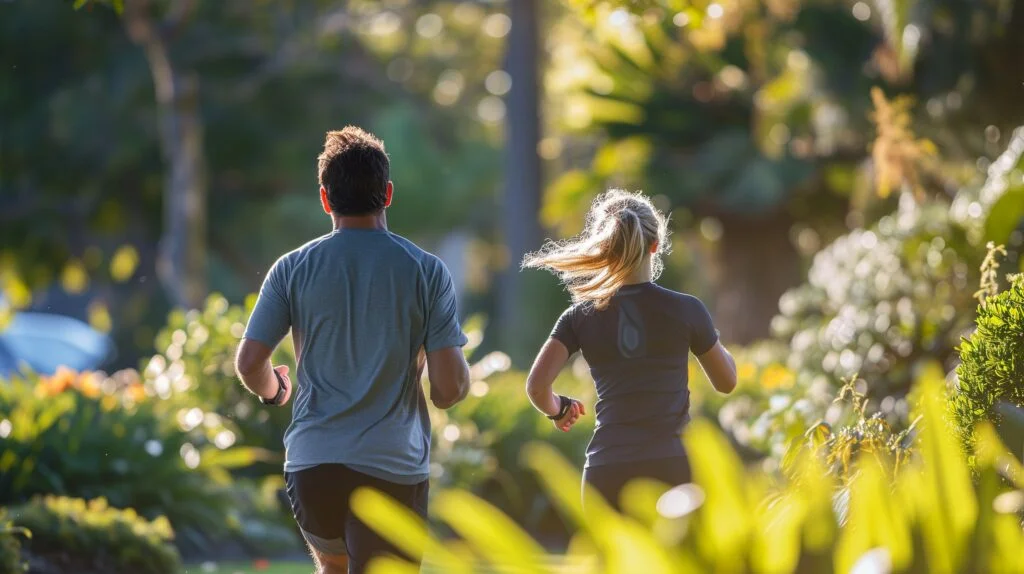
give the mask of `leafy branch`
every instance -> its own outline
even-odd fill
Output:
[[[984,304],[986,299],[997,295],[999,292],[998,269],[1000,268],[999,256],[1005,257],[1008,254],[1003,244],[998,245],[990,241],[986,246],[988,251],[980,267],[981,273],[980,286],[979,290],[974,293],[973,297],[979,301],[979,304]]]

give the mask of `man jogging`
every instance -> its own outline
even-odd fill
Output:
[[[236,370],[244,385],[268,404],[285,405],[294,391],[287,366],[271,366],[271,353],[291,328],[296,353],[297,373],[292,421],[284,436],[286,485],[293,512],[321,573],[363,572],[370,558],[386,553],[401,554],[357,519],[349,510],[349,497],[357,487],[368,486],[385,493],[425,518],[427,504],[430,425],[420,380],[425,361],[432,403],[446,409],[465,398],[470,375],[461,348],[467,341],[459,325],[454,288],[448,271],[441,260],[387,229],[385,211],[392,201],[393,185],[389,178],[389,159],[380,140],[355,126],[327,133],[324,149],[318,160],[321,206],[333,221],[333,231],[281,257],[268,272],[237,354]]]

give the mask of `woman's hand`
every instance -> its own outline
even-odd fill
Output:
[[[580,416],[586,414],[584,405],[578,400],[572,399],[572,404],[564,417],[555,421],[554,422],[555,427],[564,432],[568,432],[573,425],[577,422]]]

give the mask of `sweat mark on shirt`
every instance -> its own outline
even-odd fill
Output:
[[[646,352],[645,330],[642,314],[634,302],[627,299],[620,302],[619,308],[618,341],[618,349],[622,356],[628,358],[636,358],[644,356]]]

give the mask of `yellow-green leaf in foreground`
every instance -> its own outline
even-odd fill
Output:
[[[444,521],[461,537],[468,542],[479,555],[492,564],[513,567],[519,572],[544,572],[545,550],[514,522],[499,510],[481,499],[467,492],[454,490],[438,493],[432,501],[432,513]]]
[[[918,382],[921,421],[918,447],[922,462],[921,471],[923,479],[916,491],[929,569],[950,572],[959,570],[978,514],[977,504],[968,466],[959,442],[947,426],[944,419],[945,405],[945,383],[942,369],[935,364],[924,371]]]
[[[706,500],[701,513],[700,531],[694,535],[704,554],[715,561],[721,571],[743,571],[744,558],[748,555],[752,522],[751,504],[746,495],[745,474],[740,460],[724,436],[707,421],[695,420],[688,428],[684,436],[684,440],[691,462],[695,482],[703,488],[706,494]]]
[[[426,556],[433,562],[443,566],[445,572],[460,573],[468,573],[472,570],[453,554],[431,537],[425,522],[410,509],[400,504],[388,496],[370,488],[360,488],[353,493],[350,503],[353,512],[364,523],[403,552],[417,560],[423,560]]]

